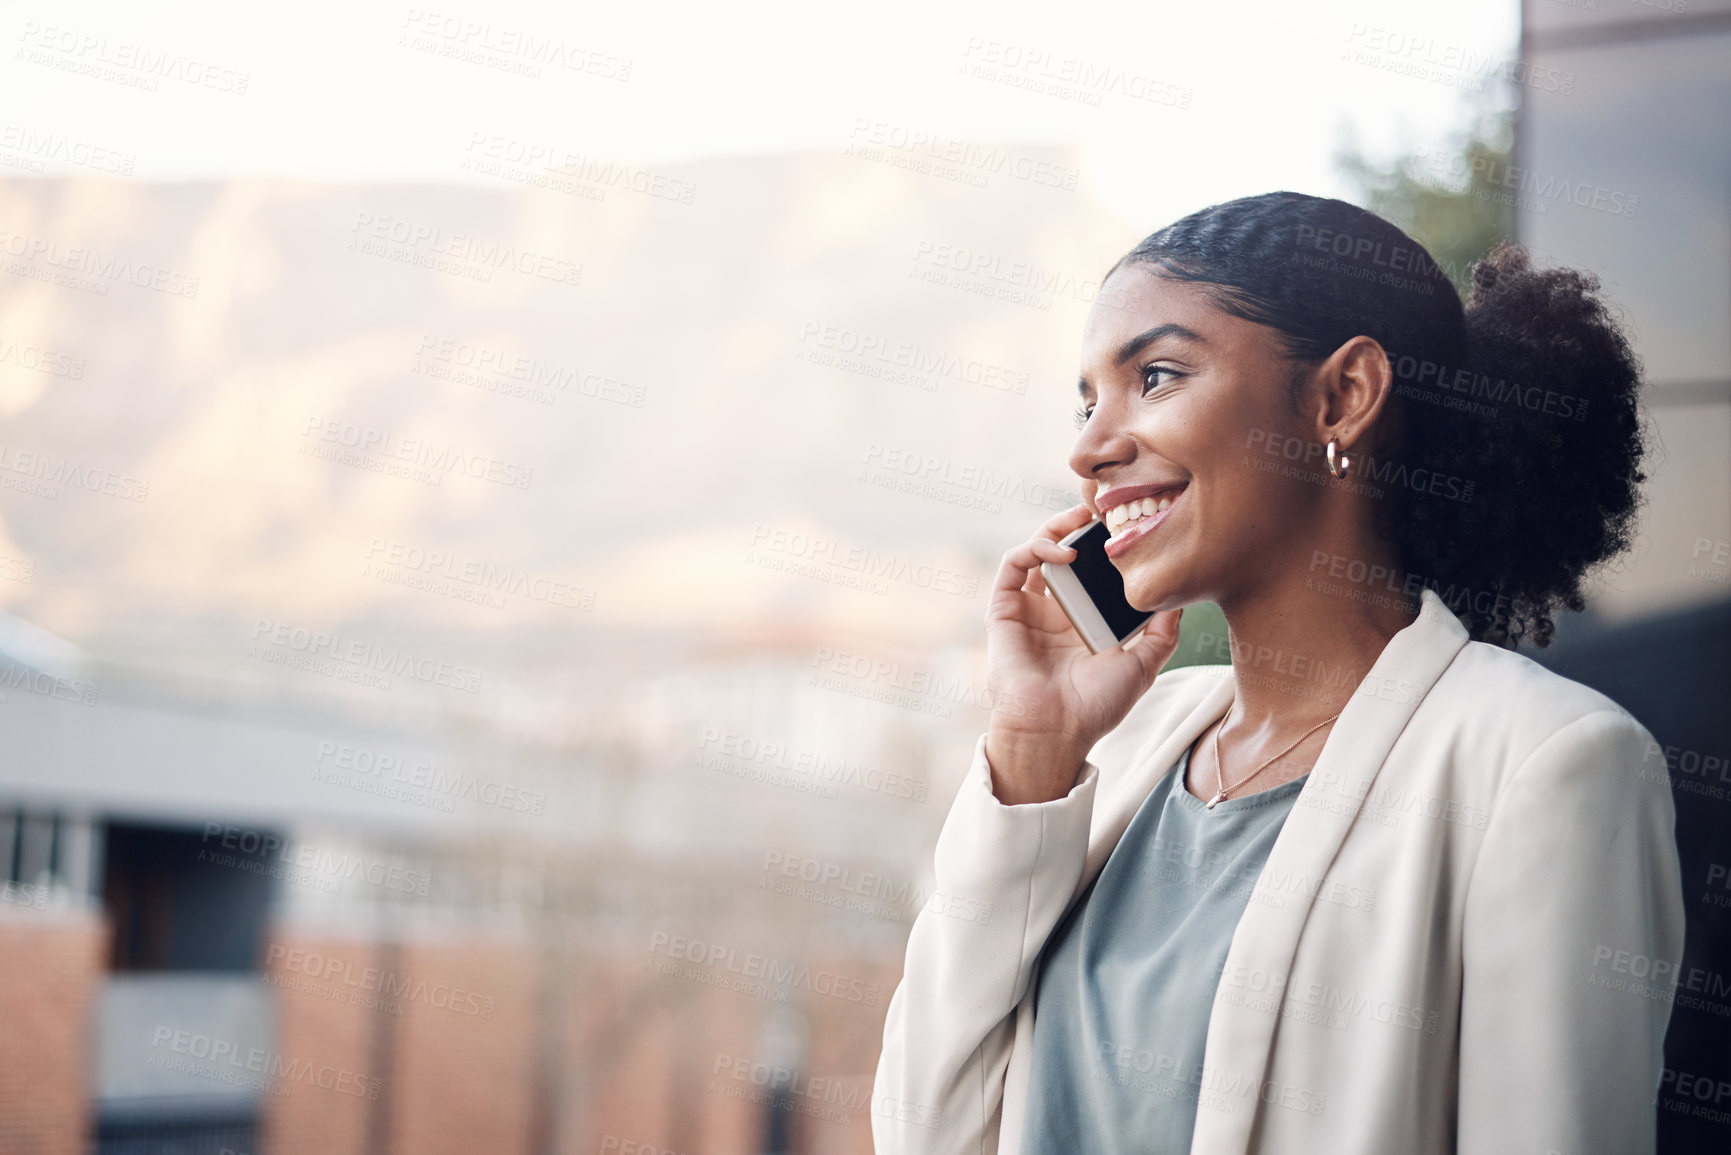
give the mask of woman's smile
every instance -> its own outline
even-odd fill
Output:
[[[1169,517],[1172,509],[1181,498],[1187,486],[1162,484],[1117,487],[1103,492],[1096,498],[1102,520],[1111,535],[1104,548],[1108,557],[1115,559],[1146,538]]]

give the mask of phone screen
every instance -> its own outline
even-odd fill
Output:
[[[1077,556],[1069,565],[1116,638],[1121,641],[1151,616],[1151,612],[1138,610],[1129,604],[1125,595],[1122,575],[1107,556],[1104,547],[1110,535],[1104,524],[1096,522],[1088,531],[1071,542]]]

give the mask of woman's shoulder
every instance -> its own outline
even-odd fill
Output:
[[[1476,732],[1486,741],[1467,744],[1482,756],[1500,750],[1505,771],[1524,762],[1536,751],[1557,739],[1566,744],[1594,747],[1621,760],[1639,748],[1643,757],[1659,748],[1645,727],[1609,696],[1547,668],[1526,655],[1483,642],[1467,642],[1427,696],[1428,714],[1448,716],[1453,727]]]
[[[1609,712],[1634,720],[1623,707],[1601,692],[1549,669],[1525,654],[1484,642],[1468,641],[1432,690],[1446,699],[1490,707],[1514,720],[1524,720],[1539,728],[1554,729],[1590,714]]]

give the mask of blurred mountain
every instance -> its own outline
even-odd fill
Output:
[[[870,636],[919,647],[974,641],[996,556],[1074,496],[1066,461],[1078,334],[1100,274],[1137,238],[1075,184],[1075,156],[1057,149],[967,147],[949,160],[893,148],[708,161],[652,172],[587,160],[534,171],[498,166],[476,185],[324,186],[265,179],[169,186],[87,179],[0,181],[0,411],[7,415],[0,479],[0,557],[29,567],[29,580],[0,581],[5,608],[114,660],[198,671],[249,670],[248,645],[278,625],[435,640],[457,658],[562,638],[652,632],[699,638]]]

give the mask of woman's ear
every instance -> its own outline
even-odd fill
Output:
[[[1319,368],[1316,375],[1317,419],[1317,437],[1324,442],[1338,436],[1343,447],[1349,448],[1359,443],[1381,415],[1392,391],[1393,375],[1389,359],[1381,344],[1368,336],[1356,336],[1342,345]]]

